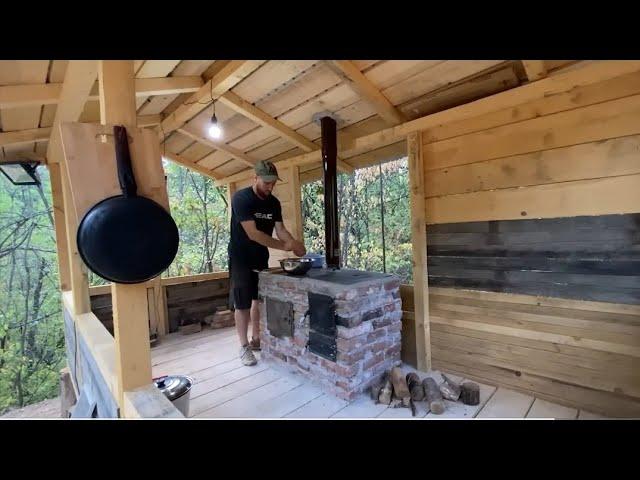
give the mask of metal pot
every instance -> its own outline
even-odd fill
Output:
[[[313,265],[313,259],[309,258],[295,258],[288,258],[280,260],[280,264],[283,270],[287,273],[291,275],[303,275],[310,270]]]
[[[189,407],[190,392],[194,382],[193,377],[176,375],[177,376],[164,376],[153,379],[154,383],[173,404],[185,417],[188,417]]]

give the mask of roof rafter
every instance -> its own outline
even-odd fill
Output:
[[[157,133],[161,142],[165,139],[168,134],[180,128],[186,123],[198,114],[223,94],[232,88],[262,65],[265,61],[232,60],[221,69],[184,103],[162,121],[160,128],[156,128]]]
[[[531,82],[542,79],[547,76],[547,71],[546,66],[544,60],[521,60],[526,73],[527,77]]]
[[[458,121],[503,109],[510,108],[535,99],[568,91],[573,88],[596,83],[634,72],[640,71],[640,61],[624,60],[626,61],[597,61],[577,69],[549,77],[448,109],[427,115],[396,126],[342,142],[338,152],[345,158],[350,158],[376,149],[394,144],[406,138],[410,133],[434,127],[445,123]],[[306,165],[321,161],[321,152],[313,151],[276,162],[276,166]],[[243,171],[224,178],[216,183],[220,185],[241,180],[249,176],[251,172]]]
[[[280,121],[272,117],[252,104],[243,99],[235,93],[228,91],[218,99],[221,102],[238,113],[263,126],[270,129],[276,134],[286,139],[296,146],[307,152],[319,150],[319,146]],[[338,168],[342,171],[348,173],[352,173],[355,169],[345,162],[339,159],[338,162]]]
[[[177,131],[197,142],[212,148],[223,151],[250,167],[254,167],[257,161],[253,159],[240,150],[227,144],[220,142],[218,142],[201,137],[195,133],[187,130],[183,128],[179,128]]]
[[[330,67],[342,78],[347,81],[354,91],[364,100],[371,104],[379,115],[387,121],[391,125],[398,125],[408,120],[380,91],[358,68],[351,60],[333,60],[329,62]]]

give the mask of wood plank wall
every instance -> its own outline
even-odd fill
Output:
[[[432,358],[433,367],[493,385],[500,385],[528,393],[550,401],[615,417],[640,417],[640,306],[598,302],[579,301],[528,295],[498,293],[449,288],[430,287],[430,311]],[[402,285],[401,290],[404,309],[402,359],[415,366],[415,328],[413,310],[413,288]]]
[[[219,309],[227,309],[229,300],[229,278],[224,278],[201,281],[197,281],[164,285],[162,288],[166,298],[169,327],[169,333],[177,331],[181,325],[201,321],[208,315],[215,313]],[[113,326],[111,293],[91,295],[91,310],[113,336]]]
[[[579,230],[569,234],[570,226],[601,225],[607,228],[584,235],[601,253],[623,242],[627,253],[638,255],[638,215],[640,211],[640,73],[632,73],[603,82],[544,97],[523,105],[435,127],[422,131],[427,239],[431,254],[463,247],[465,255],[493,251],[493,258],[480,261],[488,271],[506,261],[514,273],[519,263],[494,254],[500,250],[488,240],[503,231],[520,232],[533,243],[537,239],[542,252],[546,241],[550,251],[580,252],[579,245],[561,245],[561,236],[574,235],[568,242],[578,242]],[[541,279],[538,286],[522,284],[517,294],[430,287],[429,294],[433,367],[458,373],[465,377],[522,390],[553,401],[616,416],[640,416],[640,308],[637,294],[638,272],[628,258],[620,255],[621,262],[599,265],[607,270],[585,298],[597,298],[607,303],[573,299],[576,288],[585,283],[579,274],[566,273],[564,277]],[[456,261],[443,267],[442,259],[434,258],[428,266],[430,278],[445,277]],[[458,278],[475,266],[465,260],[457,270]],[[530,276],[531,271],[510,274],[512,278]],[[522,268],[532,270],[518,254]],[[413,321],[405,321],[405,334]],[[450,285],[467,286],[462,283],[450,281]],[[551,286],[556,280],[567,285]],[[487,289],[487,282],[474,287]],[[541,297],[540,292],[557,298]],[[535,219],[565,219],[544,221]]]
[[[429,225],[428,262],[429,284],[434,286],[467,288],[509,293],[522,293],[585,300],[640,304],[640,214],[626,214],[548,219],[508,220]]]

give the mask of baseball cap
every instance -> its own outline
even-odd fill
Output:
[[[263,160],[257,162],[255,166],[255,171],[257,176],[261,177],[264,181],[271,182],[277,180],[283,181],[278,176],[277,170],[275,166],[272,162]]]

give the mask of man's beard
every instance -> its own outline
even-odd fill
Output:
[[[258,193],[262,198],[267,198],[270,194],[270,192],[262,190],[259,186],[256,186]]]

